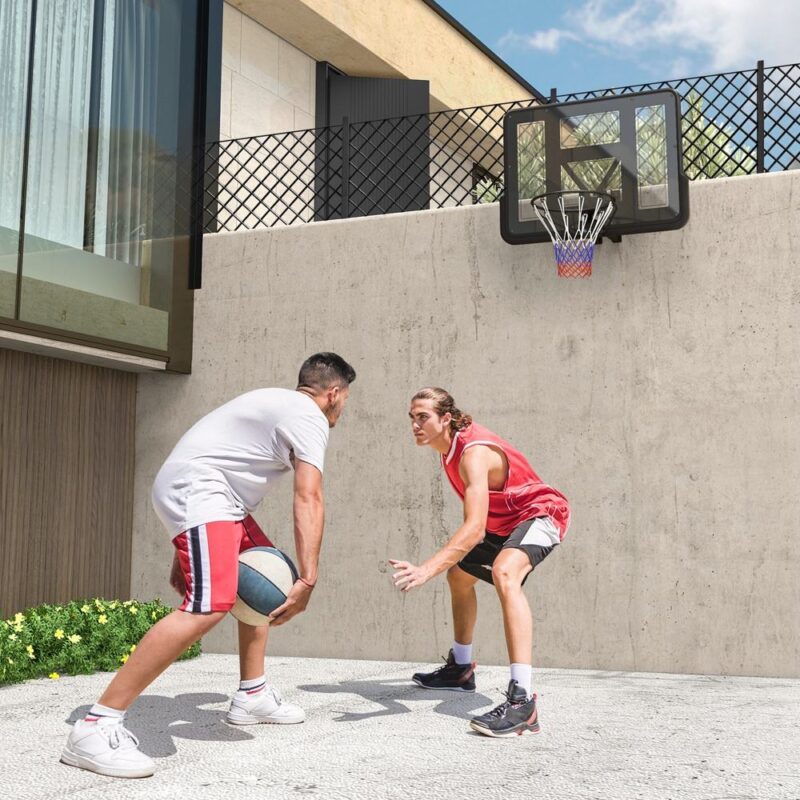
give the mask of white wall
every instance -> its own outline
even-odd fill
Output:
[[[223,55],[220,128],[222,139],[255,136],[272,133],[314,128],[316,61],[230,5],[225,2],[223,25]]]

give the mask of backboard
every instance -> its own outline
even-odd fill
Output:
[[[601,235],[613,239],[629,234],[675,229],[687,224],[689,213],[688,180],[682,170],[680,99],[671,89],[565,103],[543,105],[509,112],[504,119],[504,191],[500,204],[502,238],[511,245],[551,241],[530,203],[533,198],[546,192],[587,190],[612,195],[617,210]]]

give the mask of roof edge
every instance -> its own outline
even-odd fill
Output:
[[[543,103],[547,103],[548,99],[529,82],[511,67],[492,50],[465,27],[434,0],[422,0],[422,2],[434,11],[450,25],[488,57],[492,61],[532,94],[534,98]]]

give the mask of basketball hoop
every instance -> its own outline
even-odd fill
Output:
[[[596,240],[613,216],[616,209],[615,199],[608,193],[580,190],[549,192],[534,197],[531,201],[535,213],[552,240],[559,277],[590,277],[592,270],[592,262]]]

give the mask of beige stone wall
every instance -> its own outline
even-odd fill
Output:
[[[356,76],[387,77],[429,80],[431,85],[431,110],[451,109],[532,98],[529,91],[421,0],[383,0],[376,2],[361,0],[230,0],[236,7],[316,59],[329,61],[348,74]]]
[[[233,6],[225,2],[223,24],[223,54],[220,125],[222,139],[237,138],[311,128],[315,126],[315,60]]]
[[[316,60],[328,60],[352,75],[423,79],[431,82],[431,111],[530,98],[528,91],[424,3],[414,0],[394,0],[381,4],[319,2],[315,0],[230,0],[224,4],[220,135],[223,140],[314,128]],[[311,137],[286,141],[293,154],[297,154],[302,164],[293,166],[291,173],[274,167],[296,160],[282,151],[273,159],[253,142],[243,151],[222,153],[222,163],[235,158],[238,175],[252,175],[233,200],[226,189],[221,189],[221,202],[234,210],[232,220],[223,220],[223,228],[243,224],[250,228],[305,222],[313,218],[311,189],[296,198],[297,177],[305,172],[310,185],[314,151]],[[464,155],[461,167],[455,166],[453,144],[444,146],[438,140],[431,143],[432,207],[470,203],[472,160]],[[490,141],[485,130],[478,133],[478,152],[483,153]],[[439,139],[461,136],[454,127],[438,132]],[[265,196],[259,204],[250,196],[253,189]],[[446,160],[448,176],[443,179],[441,169]],[[467,139],[467,152],[477,145]],[[278,144],[270,139],[269,152]]]
[[[800,172],[692,183],[692,220],[681,231],[635,236],[599,246],[591,280],[558,280],[549,245],[511,247],[500,240],[496,204],[205,237],[204,289],[196,297],[193,375],[184,377],[143,375],[138,386],[133,592],[141,596],[170,596],[166,581],[172,550],[148,503],[151,480],[174,442],[198,417],[240,392],[262,385],[291,385],[303,356],[320,349],[338,350],[360,371],[346,414],[332,435],[326,472],[327,524],[320,583],[308,613],[272,634],[271,652],[335,657],[436,660],[449,646],[452,635],[447,588],[443,577],[405,597],[391,587],[387,558],[425,559],[452,534],[461,516],[458,501],[443,480],[434,453],[414,448],[406,418],[408,398],[421,384],[448,386],[464,409],[520,447],[541,474],[570,497],[575,518],[566,540],[526,585],[536,616],[535,663],[542,666],[723,674],[800,676],[800,537],[800,398]],[[506,662],[500,611],[491,587],[481,585],[475,655],[481,663]],[[292,552],[289,482],[259,509],[258,519],[278,543]],[[233,648],[233,626],[228,622],[205,641],[208,649]]]

